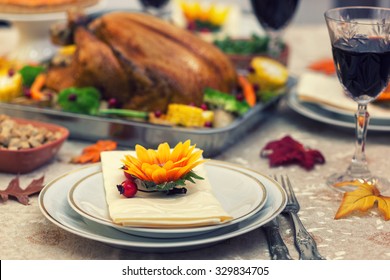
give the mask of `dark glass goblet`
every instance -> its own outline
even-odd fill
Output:
[[[266,32],[270,39],[268,49],[271,56],[276,58],[279,57],[282,49],[282,45],[281,40],[282,32],[288,24],[289,24],[295,13],[299,2],[299,0],[251,0],[251,4],[254,13],[257,19]]]
[[[380,189],[386,189],[389,181],[372,175],[368,167],[365,153],[366,137],[369,120],[369,115],[367,111],[367,105],[378,97],[385,89],[389,83],[390,71],[390,9],[377,7],[345,7],[328,10],[325,14],[325,18],[329,32],[333,55],[338,77],[346,95],[358,103],[358,109],[355,115],[356,123],[356,143],[355,153],[349,166],[345,172],[338,174],[334,174],[328,178],[328,184],[339,190],[346,191],[355,189],[352,185],[343,187],[338,187],[349,181],[363,180],[371,184],[375,184]]]

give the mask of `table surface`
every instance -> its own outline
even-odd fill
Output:
[[[385,222],[379,212],[374,210],[364,214],[357,214],[335,221],[334,216],[340,204],[342,194],[327,187],[325,181],[328,175],[346,168],[354,151],[354,131],[327,125],[305,118],[292,111],[283,100],[275,112],[240,141],[215,158],[234,163],[260,171],[264,174],[288,174],[293,183],[301,208],[299,215],[309,232],[314,236],[321,254],[327,259],[352,259],[369,260],[390,259],[390,222]],[[115,248],[105,244],[74,235],[54,225],[43,216],[38,207],[38,195],[31,198],[29,207],[12,200],[0,204],[0,259],[161,259],[269,259],[267,243],[262,230],[258,229],[206,248],[174,253],[147,253]],[[285,31],[284,38],[291,47],[289,68],[292,75],[299,76],[310,62],[323,58],[330,58],[330,47],[326,26],[322,25],[292,25]],[[269,141],[279,139],[287,134],[309,147],[320,150],[326,158],[326,164],[317,166],[313,171],[307,171],[295,165],[286,167],[270,168],[266,159],[258,157],[260,150]],[[20,177],[22,187],[33,179],[44,175],[46,183],[68,171],[80,168],[80,166],[68,163],[72,157],[79,154],[84,147],[92,143],[79,142],[68,140],[63,146],[55,160],[49,164],[33,172]],[[369,132],[366,150],[370,167],[377,175],[388,176],[390,150],[388,133]],[[294,247],[291,227],[286,217],[280,214],[281,232],[293,258],[299,257]],[[15,175],[0,174],[0,189],[4,189]],[[9,31],[2,30],[0,36],[10,36]],[[244,30],[249,33],[251,29],[247,25]]]

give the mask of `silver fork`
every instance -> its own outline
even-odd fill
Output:
[[[300,210],[300,206],[297,200],[290,181],[287,176],[281,176],[279,181],[275,175],[275,180],[280,182],[283,188],[287,194],[287,204],[283,212],[289,215],[293,223],[294,229],[294,242],[295,246],[298,251],[299,255],[299,259],[304,260],[322,260],[326,259],[319,254],[315,241],[312,236],[308,233],[297,214]]]

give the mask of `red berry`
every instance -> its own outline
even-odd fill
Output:
[[[244,95],[242,93],[238,93],[236,96],[236,99],[239,101],[243,101],[244,99]]]
[[[118,106],[118,102],[117,99],[113,98],[110,98],[108,101],[108,107],[111,108],[116,108]]]
[[[126,172],[125,171],[125,170],[129,169],[125,166],[122,167],[122,168],[124,171],[124,174],[127,179],[131,181],[134,181],[134,179],[131,174],[130,174]]]
[[[117,188],[120,193],[121,194],[128,198],[130,198],[134,196],[137,192],[138,191],[137,186],[134,181],[129,180],[125,180],[119,185],[117,185]]]
[[[203,103],[204,104],[201,104],[200,108],[205,111],[209,109],[208,108],[207,104]]]
[[[208,121],[206,122],[205,122],[204,126],[210,128],[213,126],[212,122]]]
[[[31,98],[31,92],[29,88],[24,87],[23,90],[23,92],[26,98]]]
[[[11,77],[15,75],[15,70],[13,69],[9,69],[8,72],[8,76]]]
[[[77,99],[77,95],[73,93],[68,95],[68,100],[72,102],[76,101]]]
[[[156,118],[160,118],[162,116],[162,112],[160,110],[156,110],[154,113],[154,115]]]
[[[193,21],[189,21],[187,25],[187,29],[191,31],[197,30],[196,29],[196,23]]]

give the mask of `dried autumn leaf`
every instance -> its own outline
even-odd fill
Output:
[[[325,159],[319,150],[308,149],[302,144],[294,139],[290,136],[286,136],[278,140],[268,142],[265,146],[261,151],[260,156],[269,158],[269,163],[271,167],[287,165],[296,163],[308,170],[313,169],[315,164],[321,164],[325,163]]]
[[[81,155],[75,157],[70,161],[73,163],[78,163],[82,164],[90,162],[94,163],[95,162],[99,162],[100,160],[100,153],[104,151],[108,151],[115,150],[117,146],[117,143],[113,141],[107,140],[99,140],[95,144],[88,146],[84,148]]]
[[[314,71],[322,72],[323,73],[329,75],[334,75],[336,72],[336,70],[333,59],[329,58],[331,59],[322,59],[314,62],[308,66],[308,68]]]
[[[339,219],[348,215],[355,211],[360,211],[365,212],[373,207],[377,204],[378,208],[383,215],[385,220],[390,220],[390,197],[388,197],[381,195],[378,189],[374,184],[370,184],[367,182],[355,180],[351,182],[346,182],[339,186],[346,185],[350,185],[358,187],[353,191],[349,192],[345,192],[342,202],[335,216],[335,219]]]
[[[43,184],[44,180],[44,176],[38,179],[34,179],[27,187],[25,190],[20,187],[19,176],[18,176],[13,179],[10,182],[8,186],[5,190],[0,191],[0,195],[3,201],[7,201],[9,197],[10,196],[14,197],[21,203],[25,205],[29,205],[29,196],[36,193],[40,192],[44,186]]]

